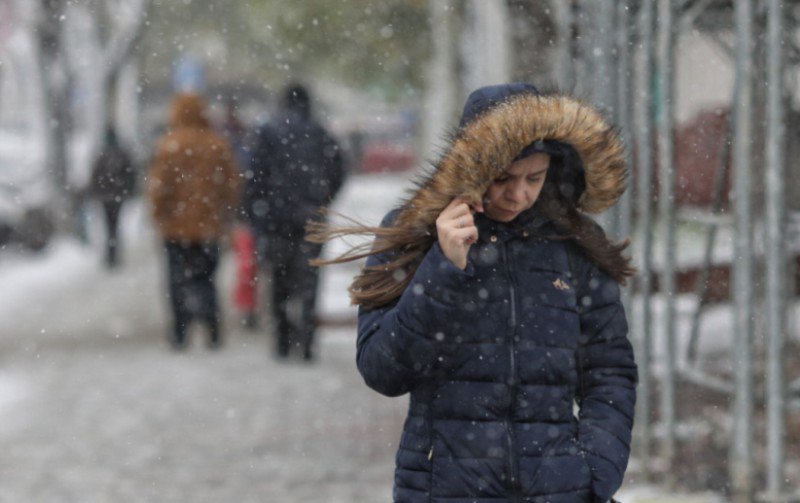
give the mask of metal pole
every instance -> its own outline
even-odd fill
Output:
[[[630,19],[629,12],[630,8],[628,0],[621,0],[617,3],[616,20],[617,30],[616,47],[617,55],[616,59],[617,67],[616,104],[615,108],[617,121],[620,129],[623,142],[626,147],[626,160],[629,168],[632,164],[631,134],[632,112],[632,105],[631,92],[633,88],[632,82],[630,48],[631,38]],[[630,187],[623,194],[619,204],[619,219],[618,238],[628,238],[631,234],[632,204],[632,191]],[[631,288],[625,288],[622,293],[622,298],[626,313],[632,313],[631,298]]]
[[[778,501],[784,488],[785,437],[783,359],[783,351],[785,328],[784,278],[785,264],[783,231],[785,227],[784,210],[784,142],[785,134],[783,109],[782,104],[784,91],[783,80],[782,17],[784,13],[781,0],[767,0],[767,77],[766,198],[767,238],[766,242],[767,280],[766,305],[768,327],[767,372],[767,491],[770,501]]]
[[[584,81],[589,87],[588,92],[591,96],[593,103],[599,107],[607,117],[612,118],[615,113],[614,109],[616,98],[616,68],[614,62],[614,57],[616,37],[615,30],[615,21],[616,11],[609,7],[610,3],[593,0],[582,0],[582,14],[584,22],[581,27],[585,29],[583,36],[583,55],[589,71],[588,80]],[[614,206],[606,212],[600,215],[598,219],[608,235],[614,238],[619,238],[619,206]]]
[[[557,82],[560,87],[567,90],[572,90],[575,85],[575,76],[573,42],[573,27],[574,19],[572,1],[554,0],[550,3],[554,10],[557,27],[556,70],[557,78]]]
[[[752,273],[753,265],[751,238],[752,233],[750,188],[751,184],[751,143],[753,135],[751,124],[753,110],[752,101],[752,0],[736,0],[734,6],[736,37],[735,51],[737,90],[733,108],[735,129],[733,151],[735,243],[732,297],[734,301],[734,359],[736,391],[733,406],[733,430],[729,470],[735,502],[750,502],[753,495],[752,432],[753,398],[751,337],[753,325],[752,313],[753,299]]]
[[[673,91],[674,43],[673,0],[659,0],[658,5],[657,58],[657,86],[659,90],[657,124],[658,163],[661,176],[659,204],[661,225],[664,238],[662,254],[663,266],[660,276],[661,292],[664,304],[664,372],[661,396],[662,420],[665,431],[660,452],[667,463],[667,483],[671,488],[675,483],[673,472],[676,448],[675,378],[676,370],[675,296],[676,292],[675,269],[675,229],[676,225],[674,185],[676,176],[674,164],[673,125]]]
[[[578,0],[575,5],[574,11],[578,36],[577,40],[578,58],[576,58],[576,66],[575,79],[576,91],[580,95],[588,98],[594,96],[594,76],[596,71],[595,64],[595,60],[592,56],[593,47],[594,27],[592,21],[593,12],[590,0]]]
[[[654,0],[642,0],[638,19],[641,56],[638,71],[639,103],[634,109],[634,137],[636,144],[637,188],[638,232],[640,244],[638,261],[641,270],[638,278],[641,301],[641,314],[637,324],[640,336],[637,359],[639,363],[640,381],[637,402],[637,413],[636,430],[638,443],[636,454],[643,464],[643,476],[645,480],[650,480],[651,439],[652,435],[651,422],[652,407],[651,398],[652,310],[651,302],[652,280],[652,257],[653,239],[650,231],[652,224],[652,201],[653,143],[652,126],[653,114],[652,103],[653,81],[653,14]]]
[[[617,65],[616,88],[617,92],[615,110],[618,124],[620,128],[623,141],[627,148],[627,159],[629,167],[632,161],[631,142],[632,106],[631,92],[633,88],[632,82],[631,53],[630,5],[628,0],[618,0],[617,7],[616,29],[617,36],[616,45],[617,55],[616,59]],[[624,238],[630,235],[631,231],[632,197],[632,190],[626,190],[620,201],[620,220],[619,235]]]
[[[614,112],[616,75],[613,61],[615,40],[615,11],[603,2],[585,2],[592,19],[587,23],[593,26],[593,36],[590,42],[591,50],[587,55],[594,62],[593,90],[595,104],[611,117]]]

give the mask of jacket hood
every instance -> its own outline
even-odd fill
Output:
[[[501,86],[494,86],[500,89],[501,98],[497,99],[497,93],[489,93],[488,106],[470,107],[469,100],[464,112],[474,116],[464,121],[430,174],[418,182],[418,187],[406,201],[397,217],[396,225],[424,232],[432,226],[440,213],[457,195],[478,203],[490,185],[525,149],[538,140],[548,140],[570,145],[578,155],[583,166],[585,188],[577,203],[578,209],[588,213],[599,213],[613,206],[625,190],[627,177],[623,145],[615,128],[607,122],[593,106],[570,96],[556,93],[537,94],[532,86],[503,94]]]
[[[459,123],[459,129],[462,129],[472,122],[482,114],[494,107],[510,100],[512,97],[523,94],[539,94],[538,89],[530,83],[514,83],[495,85],[482,87],[470,93],[464,106]]]
[[[192,93],[181,93],[174,98],[171,107],[170,124],[172,128],[185,127],[194,127],[205,128],[209,127],[209,122],[205,114],[206,106],[205,102],[199,95]]]

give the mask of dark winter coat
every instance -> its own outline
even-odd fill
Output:
[[[343,158],[338,144],[329,134],[310,114],[303,111],[288,109],[269,124],[262,125],[255,135],[248,183],[245,189],[245,211],[256,232],[262,235],[272,233],[292,233],[302,237],[305,224],[318,215],[319,208],[329,204],[342,185],[345,176]]]
[[[90,196],[102,201],[115,201],[120,202],[132,196],[136,185],[136,175],[133,164],[129,155],[115,140],[111,140],[103,148],[94,164],[89,187]]]
[[[464,272],[447,259],[436,241],[426,253],[404,293],[391,305],[359,312],[357,365],[368,385],[389,397],[410,393],[410,407],[397,454],[394,498],[396,502],[498,503],[507,501],[567,503],[607,501],[621,485],[629,456],[637,373],[618,285],[581,252],[568,241],[553,238],[557,231],[535,206],[507,225],[476,214],[479,239],[470,249]],[[385,217],[383,225],[428,226],[454,195],[483,195],[487,185],[522,149],[536,139],[548,138],[571,144],[583,157],[587,186],[580,205],[598,212],[613,203],[624,188],[619,145],[599,116],[583,104],[565,97],[525,97],[482,116],[460,133],[433,174],[401,209]],[[387,263],[392,255],[370,257],[368,265]],[[575,402],[581,404],[577,418],[573,411]],[[597,141],[598,135],[609,142],[606,146]]]
[[[235,164],[234,157],[228,142],[212,130],[205,116],[205,105],[198,96],[191,94],[181,94],[176,97],[172,104],[170,130],[160,141],[149,177],[148,191],[153,207],[154,218],[161,234],[165,239],[194,242],[213,241],[222,235],[228,222],[238,208],[241,173]]]

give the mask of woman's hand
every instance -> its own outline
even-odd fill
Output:
[[[452,263],[462,270],[466,269],[468,249],[478,240],[478,231],[475,225],[473,215],[473,211],[484,212],[481,204],[471,208],[464,199],[456,198],[440,213],[436,221],[438,240],[445,255]]]

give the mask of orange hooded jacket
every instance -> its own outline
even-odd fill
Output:
[[[205,102],[195,94],[186,93],[177,95],[172,104],[169,132],[161,139],[148,180],[148,194],[152,203],[154,219],[163,238],[169,240],[196,242],[217,240],[225,230],[225,225],[239,205],[240,172],[236,166],[230,145],[224,138],[213,132],[205,115]]]

